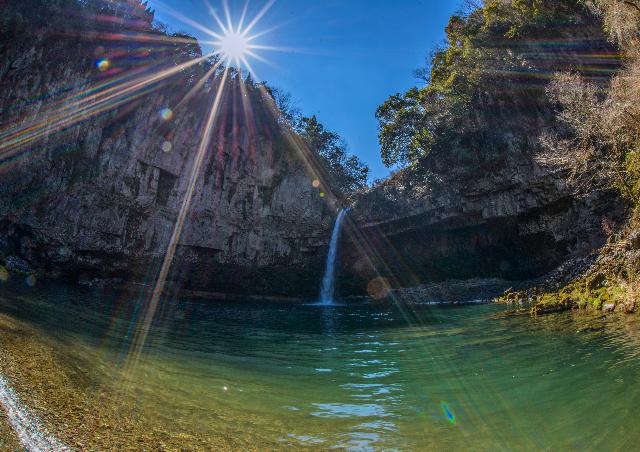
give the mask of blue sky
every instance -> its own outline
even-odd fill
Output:
[[[291,94],[293,100],[302,113],[308,116],[315,114],[323,124],[345,138],[351,152],[357,155],[372,168],[371,179],[385,177],[390,171],[380,161],[375,109],[392,94],[403,91],[419,83],[412,73],[415,69],[424,65],[425,58],[431,50],[444,41],[444,30],[449,18],[460,6],[461,0],[277,0],[256,26],[253,32],[275,29],[256,39],[255,43],[292,49],[285,52],[258,50],[259,54],[268,60],[270,65],[251,58],[250,62],[259,78]],[[210,36],[175,18],[165,8],[169,7],[217,32],[219,28],[207,10],[203,0],[150,0],[150,4],[156,9],[156,18],[169,25],[172,31],[186,31],[204,41],[211,40]],[[235,24],[240,16],[245,0],[228,0]],[[252,18],[266,4],[266,0],[251,0],[247,17]],[[209,0],[210,4],[223,16],[222,0]]]

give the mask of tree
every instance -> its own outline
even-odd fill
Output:
[[[329,178],[329,182],[333,190],[345,196],[349,196],[353,192],[366,187],[368,182],[369,167],[356,156],[349,154],[347,146],[343,139],[337,134],[328,130],[318,120],[316,116],[304,117],[295,106],[290,95],[263,82],[261,87],[271,98],[277,110],[278,122],[281,126],[300,136],[305,143],[308,149],[319,157],[319,161]]]
[[[317,120],[316,116],[301,119],[297,127],[297,131],[311,150],[319,155],[325,161],[329,174],[335,187],[344,193],[352,192],[366,186],[368,178],[369,168],[355,156],[348,153],[346,144],[338,135],[328,130]]]
[[[548,110],[548,101],[545,95],[546,75],[560,67],[581,64],[579,54],[585,50],[577,42],[574,49],[560,48],[551,59],[548,55],[551,49],[536,43],[557,38],[564,33],[565,24],[581,24],[592,25],[595,21],[579,0],[487,0],[470,4],[465,13],[452,16],[446,29],[447,44],[432,53],[428,66],[417,71],[417,76],[425,82],[425,86],[411,88],[406,93],[392,95],[376,112],[382,161],[388,166],[410,164],[418,167],[423,159],[429,155],[469,149],[468,145],[456,147],[456,143],[476,143],[474,152],[481,148],[489,151],[501,147],[488,141],[496,130],[509,124],[516,128],[518,115],[514,108],[536,114]]]

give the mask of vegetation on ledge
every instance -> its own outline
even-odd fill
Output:
[[[539,157],[541,163],[566,172],[577,196],[589,196],[598,189],[615,189],[631,205],[631,214],[625,226],[610,238],[609,245],[603,248],[595,265],[582,275],[559,288],[538,288],[528,292],[508,292],[497,300],[504,302],[519,302],[525,298],[533,300],[532,315],[571,309],[589,309],[609,312],[617,310],[627,313],[635,312],[640,306],[640,81],[640,3],[633,1],[598,0],[587,4],[601,16],[611,41],[617,43],[625,60],[625,68],[606,86],[597,86],[575,73],[558,73],[547,89],[547,94],[556,107],[558,127],[540,140],[546,149]]]
[[[639,222],[636,218],[604,248],[600,252],[596,262],[580,275],[567,281],[565,276],[561,271],[551,280],[527,290],[517,291],[509,290],[494,300],[499,303],[530,305],[530,314],[536,315],[569,310],[578,310],[612,312],[617,311],[629,314],[640,310],[640,234],[633,231],[638,231]]]

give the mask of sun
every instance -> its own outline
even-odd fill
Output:
[[[246,58],[249,47],[249,41],[243,34],[235,32],[227,32],[217,44],[218,50],[223,58],[230,62],[235,62],[236,64],[240,61]]]
[[[276,47],[258,43],[258,38],[263,37],[279,27],[275,26],[265,30],[257,30],[259,23],[276,1],[269,0],[249,19],[250,1],[246,0],[237,21],[232,20],[232,13],[227,0],[213,0],[218,8],[214,7],[210,0],[202,0],[209,13],[214,20],[215,28],[201,23],[166,5],[160,0],[154,0],[155,7],[160,7],[163,13],[170,15],[198,31],[202,32],[215,40],[200,40],[201,44],[214,48],[208,56],[218,56],[223,64],[228,67],[234,67],[240,71],[245,70],[249,72],[254,79],[259,80],[249,60],[256,60],[269,65],[275,66],[272,62],[258,53],[264,51],[289,52],[296,52],[298,49],[287,47]]]
[[[214,47],[215,53],[219,55],[224,62],[226,66],[232,66],[240,70],[245,69],[255,76],[254,71],[249,61],[250,58],[266,63],[269,62],[258,54],[257,50],[272,50],[279,51],[284,49],[262,45],[255,42],[256,38],[267,34],[270,30],[255,32],[254,28],[272,6],[275,0],[269,0],[251,20],[246,20],[249,4],[247,0],[241,13],[238,21],[234,23],[227,0],[222,0],[225,21],[217,14],[216,9],[212,7],[208,0],[204,0],[218,27],[217,31],[211,31],[210,35],[216,37],[215,41],[206,42]]]

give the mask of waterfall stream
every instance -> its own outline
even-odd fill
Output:
[[[337,255],[339,237],[341,225],[345,215],[347,213],[347,209],[341,209],[337,217],[333,230],[328,254],[327,256],[325,272],[322,283],[320,300],[321,304],[328,305],[333,304],[335,269],[335,263]]]

